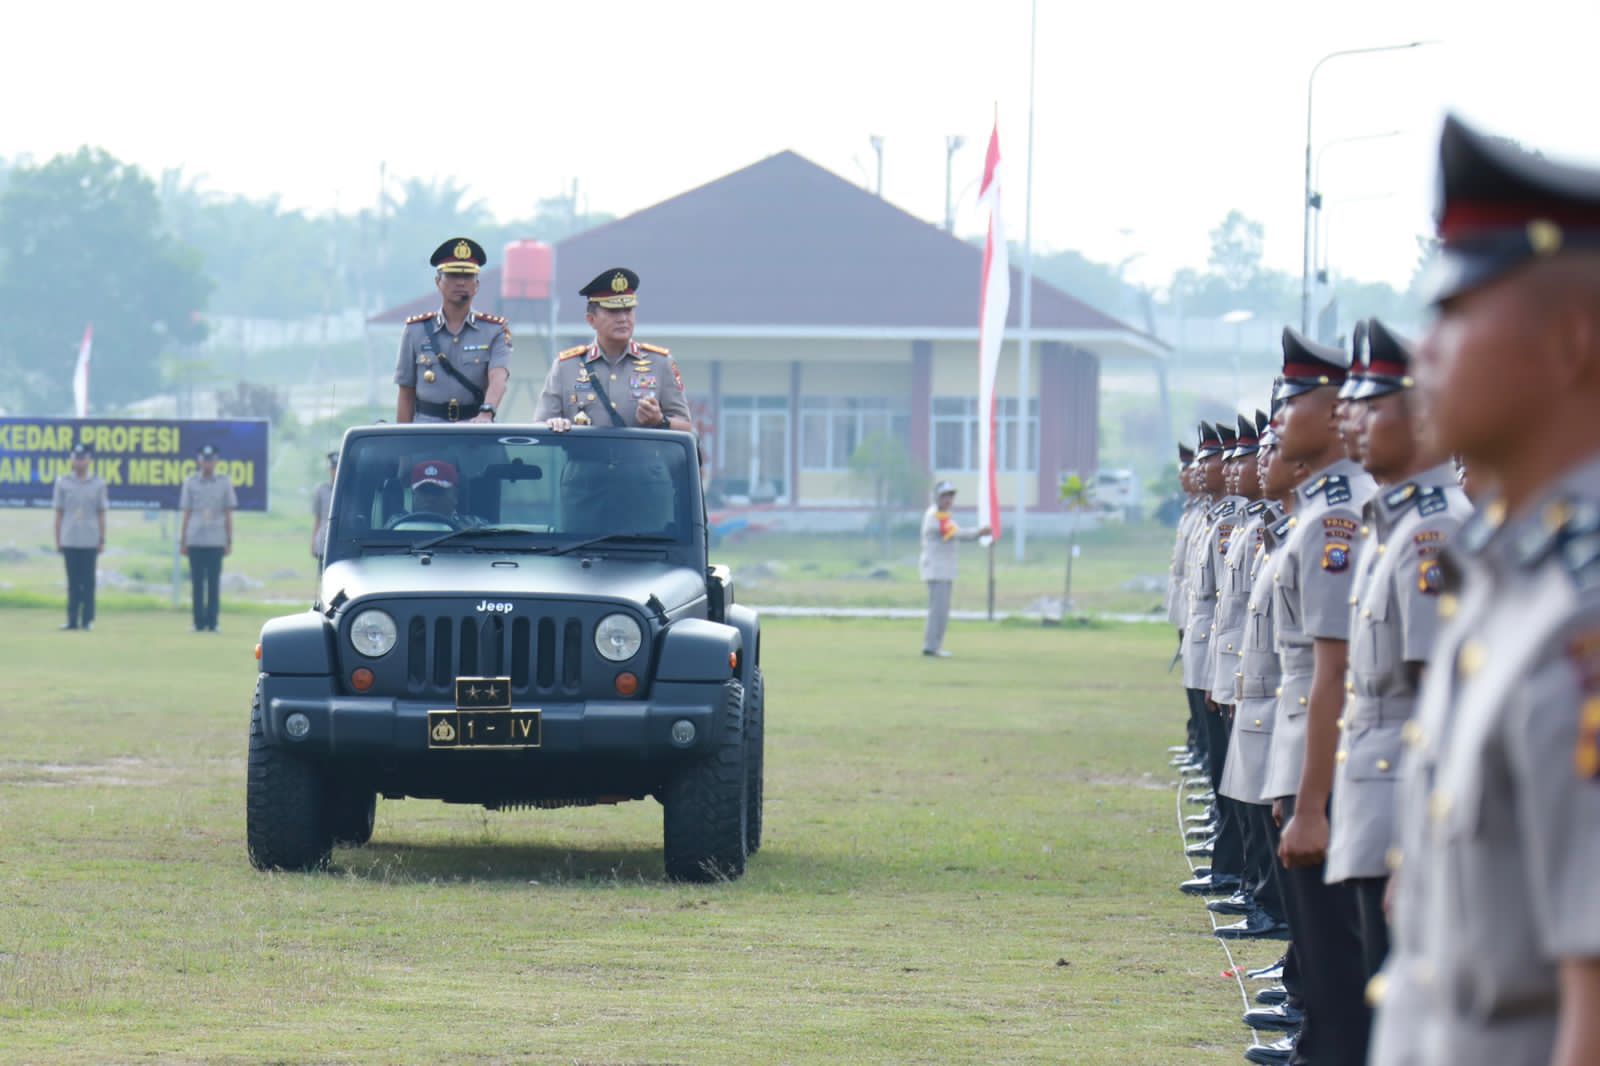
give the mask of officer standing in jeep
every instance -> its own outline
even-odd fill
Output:
[[[595,330],[596,342],[563,350],[546,378],[533,421],[548,423],[553,432],[563,432],[573,426],[637,427],[694,431],[678,367],[667,349],[633,340],[639,276],[627,268],[612,268],[603,272],[578,292],[587,299],[586,322]]]
[[[394,380],[398,387],[396,414],[397,422],[493,421],[507,388],[512,347],[510,331],[504,318],[471,309],[479,286],[479,272],[488,259],[481,245],[467,238],[454,238],[441,244],[431,257],[442,301],[441,310],[409,317],[401,339]]]

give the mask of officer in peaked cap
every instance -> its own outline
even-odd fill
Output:
[[[53,484],[54,536],[56,547],[63,557],[67,581],[67,622],[60,627],[65,630],[92,629],[94,619],[97,560],[105,545],[108,490],[106,482],[91,470],[92,450],[81,442],[71,448],[70,472],[58,476]]]
[[[1302,976],[1303,1020],[1296,1056],[1310,1062],[1365,1062],[1370,1016],[1362,998],[1365,980],[1355,928],[1355,898],[1349,886],[1324,882],[1324,862],[1330,828],[1327,813],[1332,786],[1349,644],[1349,599],[1359,539],[1360,509],[1376,488],[1371,478],[1347,456],[1332,418],[1338,392],[1348,375],[1351,357],[1345,349],[1318,344],[1287,327],[1282,334],[1283,370],[1275,395],[1285,402],[1279,418],[1277,461],[1302,465],[1312,473],[1295,491],[1293,511],[1274,557],[1273,609],[1282,676],[1261,798],[1276,803],[1282,826],[1278,847],[1287,917]]]
[[[1361,373],[1346,402],[1362,415],[1358,449],[1364,469],[1382,486],[1361,511],[1361,540],[1351,598],[1350,648],[1346,703],[1336,763],[1326,880],[1350,884],[1355,895],[1363,966],[1369,979],[1387,956],[1389,939],[1383,903],[1387,882],[1386,858],[1393,841],[1395,791],[1404,756],[1403,738],[1414,707],[1418,684],[1437,633],[1442,571],[1439,556],[1470,509],[1446,456],[1420,441],[1410,391],[1411,344],[1375,317],[1362,324]]]
[[[1353,397],[1366,371],[1368,345],[1366,320],[1359,320],[1353,328],[1350,366],[1348,375],[1338,390],[1335,412],[1339,435],[1347,458],[1354,462],[1360,463],[1359,440],[1365,410],[1362,404],[1353,402]]]
[[[1556,163],[1451,118],[1440,137],[1439,257],[1431,284],[1437,317],[1411,362],[1426,440],[1440,454],[1456,454],[1494,491],[1461,527],[1448,550],[1438,598],[1443,628],[1428,660],[1399,790],[1399,848],[1395,856],[1390,960],[1368,990],[1380,1002],[1373,1062],[1574,1064],[1593,1061],[1600,1044],[1600,632],[1600,330],[1600,169]]]
[[[472,304],[479,287],[479,275],[488,258],[482,247],[470,238],[458,237],[443,242],[430,258],[441,299],[440,310],[408,317],[401,341],[394,380],[398,387],[396,419],[400,422],[493,421],[507,388],[512,350],[511,332],[504,317],[473,310]]]
[[[595,341],[562,351],[545,381],[533,421],[548,423],[553,432],[563,432],[573,426],[629,427],[694,430],[680,372],[668,349],[636,341],[633,335],[640,278],[631,269],[608,268],[578,291],[587,301],[586,320],[595,333]]]

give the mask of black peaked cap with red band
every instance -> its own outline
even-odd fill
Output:
[[[1221,454],[1223,450],[1222,439],[1216,427],[1209,423],[1203,421],[1199,424],[1198,433],[1198,448],[1195,455],[1196,461],[1201,461]]]
[[[1367,354],[1367,320],[1357,320],[1352,330],[1351,362],[1349,375],[1341,386],[1337,396],[1342,400],[1352,399],[1366,372]]]
[[[1413,384],[1410,369],[1415,350],[1411,341],[1391,330],[1375,317],[1366,320],[1364,366],[1360,379],[1350,397],[1355,400],[1367,400],[1411,388]]]
[[[1180,468],[1186,468],[1194,461],[1195,455],[1195,450],[1181,443],[1177,444],[1177,452],[1179,460]]]
[[[1472,129],[1455,116],[1447,116],[1441,133],[1435,217],[1441,245],[1438,259],[1428,278],[1431,302],[1439,304],[1489,282],[1529,260],[1569,250],[1600,251],[1600,169],[1552,162],[1507,140]]]
[[[1283,360],[1282,376],[1275,392],[1275,398],[1286,400],[1321,387],[1343,384],[1349,373],[1351,357],[1344,349],[1321,344],[1307,338],[1291,327],[1285,327],[1282,336]]]
[[[1259,430],[1254,419],[1241,413],[1237,418],[1236,440],[1233,447],[1226,457],[1230,459],[1238,459],[1257,453],[1259,446]]]

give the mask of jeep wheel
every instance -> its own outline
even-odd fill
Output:
[[[327,815],[333,840],[336,844],[357,847],[366,845],[372,837],[375,821],[376,794],[374,790],[357,782],[329,782],[327,792]]]
[[[738,679],[725,682],[724,712],[716,724],[711,752],[675,771],[663,794],[664,859],[667,876],[675,881],[702,882],[740,878],[745,868],[747,832],[746,738],[744,728],[744,690]]]
[[[747,814],[746,845],[747,855],[755,855],[761,846],[763,823],[764,773],[764,683],[761,668],[756,665],[753,670],[752,682],[746,705],[746,731]]]
[[[259,684],[252,705],[247,774],[247,847],[251,863],[258,869],[314,870],[324,868],[330,860],[333,836],[328,820],[323,779],[316,766],[266,742],[261,717]]]

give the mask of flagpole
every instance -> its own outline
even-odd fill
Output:
[[[1032,285],[1031,224],[1031,202],[1033,177],[1037,0],[1032,0],[1029,46],[1028,113],[1028,140],[1025,183],[1024,232],[1019,347],[1017,402],[1013,456],[1017,465],[1016,475],[1017,489],[1014,548],[1014,559],[1020,563],[1025,559],[1028,486],[1027,412],[1031,388],[1030,356]]]

